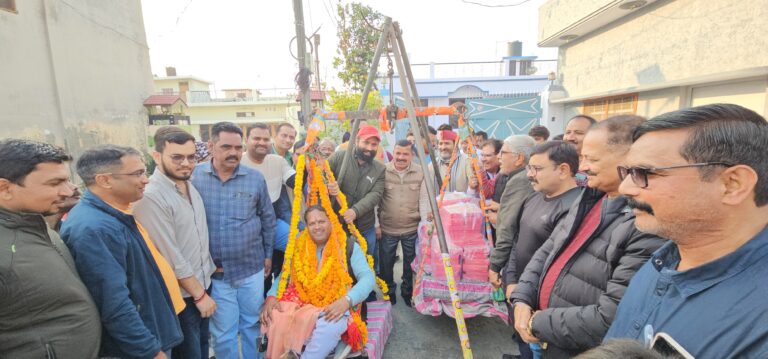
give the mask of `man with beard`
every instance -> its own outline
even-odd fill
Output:
[[[594,118],[586,115],[578,115],[573,117],[568,121],[565,132],[563,136],[563,141],[570,143],[574,146],[581,157],[581,152],[584,139],[589,128],[597,122]],[[587,175],[582,172],[577,172],[576,179],[578,185],[582,187],[587,186]]]
[[[473,173],[470,162],[467,156],[461,153],[457,153],[454,161],[451,165],[451,160],[453,155],[456,150],[456,144],[459,139],[458,135],[452,130],[447,129],[438,131],[437,139],[438,141],[438,160],[440,174],[441,178],[445,178],[450,172],[450,178],[445,192],[465,192],[469,189],[470,178]],[[430,173],[430,180],[434,180],[434,166],[427,166]]]
[[[374,161],[380,142],[380,136],[378,131],[374,126],[362,125],[357,135],[354,152],[354,157],[347,165],[346,172],[344,178],[338,178],[341,168],[345,153],[341,151],[333,154],[328,161],[331,169],[336,177],[336,181],[328,184],[329,195],[336,196],[341,190],[346,196],[349,208],[342,216],[345,223],[354,223],[366,241],[368,254],[373,256],[376,268],[378,264],[378,259],[376,253],[375,207],[379,204],[384,194],[385,172],[385,165],[378,161]]]
[[[768,159],[768,122],[754,111],[733,104],[715,104],[675,111],[658,116],[639,127],[634,133],[634,142],[620,170],[623,180],[618,190],[631,199],[629,203],[637,217],[635,223],[638,229],[671,239],[635,275],[620,304],[614,321],[605,339],[628,338],[646,342],[657,333],[664,333],[673,338],[692,358],[768,358],[768,304],[766,300],[768,269]]]
[[[134,215],[140,224],[144,226],[160,252],[173,268],[187,306],[178,316],[185,340],[173,350],[173,356],[180,358],[206,358],[209,352],[209,318],[215,312],[216,304],[210,296],[211,276],[215,269],[209,250],[209,239],[207,221],[203,202],[201,196],[189,180],[196,163],[196,150],[193,136],[177,127],[167,126],[158,129],[154,136],[155,150],[152,155],[157,166],[147,185],[143,198],[134,205]]]
[[[634,215],[626,209],[627,199],[618,192],[620,181],[616,168],[624,159],[632,140],[632,133],[645,119],[637,116],[617,116],[605,120],[591,127],[584,140],[581,155],[580,169],[589,175],[589,188],[584,189],[565,217],[531,259],[520,277],[510,297],[514,304],[515,329],[527,343],[541,343],[544,358],[569,358],[600,344],[613,318],[618,304],[632,276],[663,242],[660,238],[637,231],[634,227]]]
[[[241,164],[259,171],[265,178],[270,197],[276,217],[276,225],[275,246],[273,251],[271,272],[265,279],[265,294],[270,288],[274,279],[279,275],[283,265],[285,251],[287,244],[290,227],[292,209],[285,187],[293,188],[296,171],[280,156],[268,153],[271,141],[268,125],[261,123],[257,123],[248,129],[246,147],[246,151],[241,160]]]
[[[538,145],[534,147],[526,169],[526,174],[533,186],[534,192],[525,199],[521,215],[516,219],[518,231],[516,235],[516,240],[507,260],[503,273],[503,281],[506,287],[505,293],[508,298],[516,286],[519,277],[535,252],[549,237],[552,232],[568,212],[572,204],[580,194],[580,187],[577,186],[573,177],[578,167],[578,155],[572,145],[559,141],[550,141]],[[515,335],[522,358],[531,358],[532,354],[528,345],[519,336]]]
[[[275,216],[265,178],[260,172],[240,164],[243,148],[243,133],[239,126],[230,122],[219,122],[212,127],[212,135],[209,144],[212,154],[212,161],[197,165],[193,173],[192,182],[201,195],[205,207],[210,239],[210,250],[216,269],[212,277],[211,297],[217,302],[217,309],[210,321],[210,330],[213,340],[216,357],[220,359],[261,358],[256,345],[260,332],[258,320],[264,296],[264,279],[270,275],[275,235]]]
[[[100,356],[127,358],[170,358],[171,349],[182,342],[183,336],[177,316],[186,306],[172,268],[157,249],[145,228],[132,216],[132,204],[141,199],[148,181],[142,154],[131,147],[103,145],[85,151],[77,161],[77,172],[88,189],[62,226],[62,237],[72,253],[79,273],[99,309],[103,328]]]
[[[297,132],[295,128],[288,122],[279,124],[276,130],[274,143],[272,146],[272,153],[284,158],[291,166],[294,166],[293,157],[290,151],[293,147],[296,140]]]
[[[412,163],[413,155],[413,147],[409,140],[401,140],[394,146],[394,160],[386,165],[385,184],[384,195],[379,207],[379,221],[382,233],[381,251],[381,274],[389,289],[390,300],[394,305],[396,301],[396,285],[394,278],[393,269],[395,264],[398,242],[402,245],[403,258],[402,269],[401,297],[407,306],[411,306],[412,292],[412,274],[411,263],[414,259],[418,225],[421,219],[421,213],[428,210],[428,198],[422,168],[418,165]]]
[[[66,201],[73,196],[75,186],[71,183],[67,163],[72,158],[60,148],[49,144],[29,140],[10,139],[0,142],[0,356],[7,358],[31,359],[36,358],[77,358],[90,359],[98,357],[101,329],[98,311],[87,289],[78,276],[72,256],[56,232],[47,227],[42,216],[60,212]]]

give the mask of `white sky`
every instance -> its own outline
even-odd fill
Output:
[[[214,82],[217,90],[228,88],[279,88],[294,87],[293,80],[298,66],[289,52],[289,42],[295,34],[292,0],[141,0],[153,74],[164,77],[166,66],[176,66],[178,75],[192,75]],[[465,3],[460,0],[357,0],[399,22],[404,34],[404,41],[412,63],[478,61],[496,61],[505,55],[507,41],[519,40],[523,42],[523,55],[538,55],[540,59],[555,59],[557,53],[555,48],[537,48],[538,8],[546,0],[532,0],[515,7],[489,8]],[[321,26],[320,65],[321,80],[333,87],[342,87],[331,62],[337,45],[335,18],[335,6],[338,0],[303,0],[307,36]],[[481,3],[493,5],[518,3],[522,0],[473,0]],[[345,5],[350,0],[341,0]]]

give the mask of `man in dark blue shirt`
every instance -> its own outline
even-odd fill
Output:
[[[736,105],[719,104],[691,108],[661,115],[641,125],[634,134],[634,142],[623,166],[618,168],[623,181],[619,191],[628,197],[636,215],[636,225],[639,230],[671,239],[636,273],[618,308],[617,315],[605,339],[632,338],[649,344],[658,333],[666,333],[692,356],[702,358],[768,358],[768,241],[768,152],[768,123],[757,113]]]

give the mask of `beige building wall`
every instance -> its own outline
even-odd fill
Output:
[[[193,124],[212,124],[223,121],[228,121],[236,123],[275,122],[284,122],[289,119],[287,111],[289,107],[284,104],[266,104],[264,105],[241,105],[213,106],[192,106],[187,109],[186,114],[190,116],[190,119]],[[238,117],[237,112],[254,113],[254,117]],[[299,107],[293,107],[296,111]]]
[[[36,139],[65,146],[75,157],[91,146],[107,143],[127,145],[142,149],[146,146],[147,113],[141,103],[153,90],[150,66],[140,2],[136,1],[107,2],[99,0],[25,0],[16,2],[18,13],[0,11],[0,105],[0,138],[19,137]]]
[[[729,72],[763,68],[768,65],[768,3],[764,0],[744,0],[740,1],[722,0],[678,0],[657,2],[567,45],[560,47],[559,62],[563,84],[570,97],[579,97],[619,90],[668,83],[712,75],[722,75]],[[582,6],[583,1],[549,1],[548,6]],[[555,27],[560,23],[555,22],[541,26],[545,30]]]

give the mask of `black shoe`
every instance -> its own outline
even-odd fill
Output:
[[[412,298],[410,297],[403,297],[403,303],[408,307],[412,307]]]
[[[365,301],[366,302],[373,302],[377,300],[376,293],[375,291],[372,291],[368,296]]]

